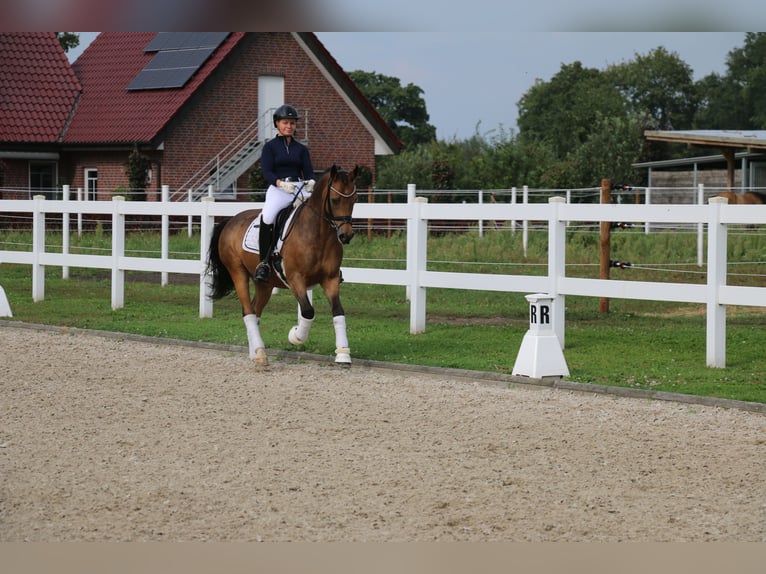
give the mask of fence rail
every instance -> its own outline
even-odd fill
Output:
[[[354,220],[392,218],[406,221],[407,253],[405,270],[343,267],[344,279],[350,283],[406,286],[410,302],[410,332],[425,332],[427,288],[439,288],[548,294],[554,299],[552,326],[563,349],[565,342],[565,295],[694,303],[706,304],[706,364],[711,367],[724,368],[726,363],[726,305],[766,306],[766,287],[727,286],[727,226],[735,224],[766,225],[766,205],[728,205],[725,199],[711,198],[708,205],[567,204],[565,197],[551,197],[547,203],[525,204],[429,204],[425,198],[416,197],[414,186],[409,186],[407,203],[389,204],[356,204]],[[70,266],[111,270],[111,302],[113,310],[124,306],[125,271],[162,272],[164,285],[168,272],[199,275],[199,314],[201,318],[213,316],[206,265],[207,250],[216,217],[225,217],[262,205],[254,202],[215,202],[211,197],[198,202],[128,202],[117,196],[111,202],[48,200],[38,196],[31,200],[0,200],[0,213],[31,213],[33,222],[32,251],[0,250],[0,262],[32,265],[32,295],[34,302],[45,299],[45,266],[61,266],[65,273]],[[604,222],[696,224],[707,236],[706,284],[675,283],[573,278],[566,276],[566,227],[569,222]],[[427,271],[427,234],[430,220],[547,222],[548,231],[548,252],[547,275],[538,276]],[[47,214],[61,214],[66,223],[71,214],[99,214],[111,216],[111,255],[72,254],[68,252],[68,224],[63,225],[64,239],[60,253],[46,250],[46,218]],[[162,252],[159,258],[125,256],[126,216],[161,216],[162,226]],[[169,217],[192,217],[200,224],[200,251],[197,260],[169,258],[167,244]]]

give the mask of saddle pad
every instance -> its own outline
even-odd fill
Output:
[[[260,217],[256,217],[251,223],[243,237],[242,248],[245,251],[253,253],[259,253],[259,237]]]
[[[260,217],[256,217],[251,223],[244,235],[242,245],[243,250],[253,253],[260,253],[259,246]],[[280,253],[284,238],[284,230],[289,229],[291,221],[297,210],[293,209],[284,224],[281,230],[279,230],[280,234],[273,253],[276,255]]]

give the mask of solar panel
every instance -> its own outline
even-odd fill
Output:
[[[149,43],[143,50],[147,52],[165,50],[171,50],[189,48],[216,47],[222,43],[224,39],[228,36],[229,32],[159,32]]]
[[[199,68],[225,39],[229,32],[161,32],[146,46],[145,52],[157,51],[154,57],[130,83],[126,89],[131,90],[174,88],[183,87]]]

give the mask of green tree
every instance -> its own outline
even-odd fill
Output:
[[[577,61],[572,64],[564,64],[558,73],[547,82],[539,80],[522,96],[518,103],[519,111],[518,118],[519,136],[525,143],[542,142],[551,148],[557,158],[562,159],[587,141],[594,128],[598,117],[624,117],[626,113],[624,97],[603,73],[596,69],[584,67],[581,62]]]
[[[745,42],[743,47],[730,51],[727,57],[727,73],[722,76],[712,74],[704,78],[698,84],[701,103],[695,122],[698,127],[712,129],[766,129],[766,33],[751,33],[745,33]]]
[[[698,106],[694,121],[694,129],[746,129],[752,125],[749,120],[750,115],[746,107],[741,87],[727,75],[720,75],[716,73],[712,73],[699,80],[696,84],[698,95]]]
[[[663,47],[659,47],[644,55],[637,54],[635,59],[625,63],[610,66],[605,73],[624,96],[633,115],[643,118],[647,127],[662,130],[677,130],[690,129],[697,106],[697,90],[695,86],[691,67],[680,59],[677,53],[670,53]]]
[[[398,78],[375,73],[357,70],[349,73],[351,79],[401,141],[408,147],[431,142],[435,139],[436,128],[428,123],[429,117],[421,88],[411,83],[403,87]]]
[[[76,48],[79,44],[79,35],[75,33],[71,32],[55,32],[56,36],[60,44],[66,53],[71,49]]]
[[[140,201],[146,201],[146,189],[149,183],[149,170],[151,163],[149,158],[139,152],[135,147],[128,157],[128,162],[126,172],[128,179],[130,191],[132,194],[127,197]]]

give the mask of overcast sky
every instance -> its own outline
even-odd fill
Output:
[[[318,37],[345,71],[362,70],[400,78],[402,85],[414,84],[422,88],[431,124],[436,127],[438,139],[466,139],[477,133],[489,136],[500,127],[515,131],[519,100],[538,78],[546,82],[561,69],[561,65],[579,61],[588,67],[603,69],[609,65],[631,60],[638,54],[645,54],[660,46],[676,54],[693,69],[695,81],[712,72],[725,73],[727,53],[744,45],[745,32],[500,32],[496,24],[487,31],[478,34],[475,27],[463,35],[453,31],[431,32],[317,32]],[[68,54],[74,60],[96,34],[80,32],[81,46]],[[342,3],[347,0],[331,0]]]

